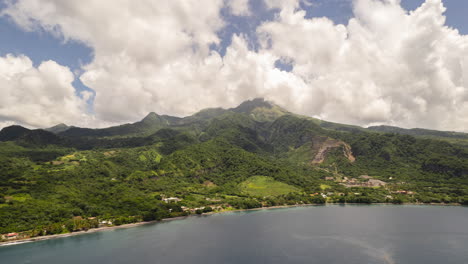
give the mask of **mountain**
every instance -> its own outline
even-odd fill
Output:
[[[273,121],[282,116],[290,113],[284,109],[277,105],[271,102],[267,101],[262,98],[256,98],[256,99],[245,101],[235,108],[228,109],[233,112],[247,114],[251,116],[255,121],[264,121],[266,122]]]
[[[63,132],[67,130],[72,127],[66,125],[66,124],[61,123],[59,124],[49,128],[45,128],[44,130],[57,134]]]
[[[20,138],[31,131],[31,130],[28,129],[21,126],[15,125],[7,127],[6,127],[1,130],[0,133],[0,141],[9,141],[16,140]]]
[[[182,118],[165,115],[159,115],[153,112],[150,113],[139,122],[101,129],[92,129],[88,128],[70,127],[62,124],[45,130],[59,134],[66,137],[125,137],[148,136],[162,128],[173,127],[184,128],[191,127],[196,130],[201,129],[207,125],[209,121],[226,113],[235,113],[248,114],[256,121],[272,121],[281,116],[290,113],[278,106],[261,98],[257,98],[249,101],[244,102],[235,108],[227,109],[217,108],[205,109],[191,116]]]
[[[23,127],[14,125],[15,126],[4,127],[0,132],[0,141],[15,141],[23,144],[38,145],[59,144],[61,141],[60,137],[56,136],[54,133],[50,132],[40,129],[31,130]]]
[[[288,205],[311,203],[431,203],[468,204],[468,146],[463,143],[467,134],[426,130],[407,130],[398,128],[376,127],[366,128],[330,122],[295,114],[265,99],[252,99],[230,109],[215,108],[205,109],[190,116],[181,118],[150,113],[139,122],[100,129],[79,128],[61,125],[45,130],[40,129],[32,130],[18,126],[6,127],[0,131],[0,233],[25,232],[33,236],[43,234],[44,230],[49,234],[75,231],[95,226],[94,217],[119,224],[187,215],[204,206],[207,211],[255,208],[263,206]],[[176,197],[182,201],[167,204],[161,198]]]
[[[140,121],[132,124],[127,124],[106,128],[100,129],[96,129],[73,127],[68,128],[68,129],[58,133],[59,135],[67,137],[124,137],[142,135],[149,135],[153,133],[162,128],[168,127],[179,119],[175,117],[165,116],[161,116],[157,114],[152,112]]]
[[[387,126],[381,125],[383,126],[374,126],[368,127],[368,129],[387,133],[393,133],[409,135],[416,136],[429,136],[440,137],[453,138],[468,139],[468,134],[459,132],[443,131],[432,130],[416,128],[411,129],[407,129],[391,126]]]
[[[419,128],[407,129],[391,126],[385,126],[373,126],[366,128],[369,130],[381,132],[386,133],[393,133],[405,135],[409,135],[417,137],[439,139],[445,140],[456,143],[460,143],[468,145],[468,134],[466,133],[447,131],[439,131],[435,130],[423,129]]]

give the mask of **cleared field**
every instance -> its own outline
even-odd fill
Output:
[[[250,195],[257,196],[277,196],[290,193],[299,191],[299,189],[293,186],[277,181],[270,177],[262,176],[253,176],[244,181],[245,182],[240,183],[240,187],[243,192]]]

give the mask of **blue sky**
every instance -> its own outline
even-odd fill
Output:
[[[346,25],[353,16],[353,0],[300,0],[299,9],[306,12],[305,18],[298,22],[299,26],[291,28],[288,21],[279,18],[279,13],[288,1],[276,1],[282,5],[274,9],[267,5],[266,0],[249,0],[250,15],[238,15],[231,11],[229,5],[222,5],[216,10],[224,22],[224,26],[216,28],[214,20],[194,30],[203,34],[215,28],[220,44],[211,44],[209,48],[224,57],[220,67],[209,68],[207,63],[217,60],[211,57],[199,57],[199,61],[186,58],[181,51],[176,50],[177,45],[184,45],[183,38],[174,40],[174,49],[160,37],[170,31],[146,32],[145,24],[158,27],[137,10],[133,10],[131,19],[142,19],[140,24],[133,24],[125,29],[121,39],[111,34],[100,37],[106,30],[105,26],[95,25],[100,31],[85,33],[93,30],[94,21],[102,20],[113,25],[116,16],[103,10],[84,16],[78,5],[54,0],[47,2],[56,5],[52,24],[67,26],[60,12],[72,12],[72,20],[83,21],[81,32],[75,37],[73,28],[67,28],[63,33],[73,38],[65,41],[40,28],[39,23],[48,23],[34,4],[23,0],[0,0],[0,10],[7,8],[6,1],[25,4],[15,11],[18,16],[29,16],[38,26],[27,32],[7,16],[0,16],[0,59],[7,54],[24,55],[31,59],[36,68],[44,61],[51,61],[68,68],[76,74],[72,84],[76,97],[59,102],[74,101],[76,110],[72,113],[47,120],[47,124],[62,122],[79,124],[80,99],[84,90],[93,94],[86,104],[87,113],[81,113],[89,119],[85,125],[95,126],[135,121],[149,111],[155,111],[162,114],[186,115],[206,107],[230,107],[244,100],[254,97],[266,97],[300,113],[337,122],[365,125],[385,124],[445,129],[442,123],[453,124],[453,130],[465,126],[463,100],[450,106],[468,87],[454,87],[453,98],[445,98],[446,91],[437,87],[438,82],[428,79],[426,90],[421,90],[421,77],[409,76],[400,84],[399,61],[389,61],[385,58],[374,58],[374,43],[349,43],[345,45],[362,45],[363,56],[369,55],[368,62],[376,59],[390,64],[380,65],[382,69],[390,69],[395,72],[391,82],[382,83],[382,78],[375,72],[366,79],[350,80],[346,74],[355,70],[368,74],[369,66],[361,65],[355,69],[352,64],[347,72],[341,72],[339,65],[328,60],[342,43],[334,37],[339,27],[333,28],[319,22],[310,22],[309,18],[326,17],[335,23]],[[441,37],[421,34],[428,29],[422,24],[410,29],[395,19],[397,30],[413,30],[393,36],[392,41],[403,41],[404,34],[415,34],[415,43],[401,43],[404,49],[392,55],[394,60],[405,60],[421,51],[429,53],[413,58],[419,61],[406,61],[408,67],[415,67],[414,74],[423,66],[428,66],[424,58],[436,56],[446,56],[449,68],[440,70],[440,80],[448,80],[442,75],[449,73],[463,80],[464,69],[457,69],[451,58],[454,54],[440,54],[436,52],[454,52],[464,45],[448,43],[446,49],[436,50],[430,47],[424,49],[427,39]],[[452,39],[468,34],[468,1],[456,0],[442,0],[446,8],[446,25],[459,31]],[[177,70],[169,73],[163,81],[157,73],[166,62],[160,62],[161,56],[148,43],[160,44],[161,52],[169,54],[168,61],[175,61],[188,67],[182,76]],[[330,105],[357,104],[361,103],[346,100],[350,93],[357,99],[369,97],[369,109],[361,109],[359,113],[341,113]],[[184,36],[189,25],[182,25],[194,17],[196,21],[200,12],[208,19],[212,19],[206,0],[205,5],[193,6],[194,12],[183,17],[175,17],[176,23],[182,23],[178,36]],[[32,118],[23,118],[5,110],[9,114],[2,114],[0,105],[0,125],[6,121],[37,126],[41,122],[31,122]],[[276,41],[272,47],[261,47],[259,40],[262,36],[257,30],[267,23],[271,27],[261,29]],[[401,6],[410,12],[420,6],[426,0],[401,0]],[[396,91],[400,85],[414,88],[413,100],[409,100]],[[438,111],[443,115],[454,113],[458,121],[433,121],[433,116]],[[134,63],[126,73],[118,64],[121,54]],[[431,6],[426,12],[431,16],[438,17],[437,0],[427,0]],[[374,36],[376,41],[388,38],[383,33],[373,32],[374,28],[364,26],[363,30]],[[141,43],[121,43],[133,39],[139,39],[147,33],[152,34],[151,39],[141,39],[142,51],[134,48]],[[326,83],[312,84],[328,76],[321,69],[331,69],[330,78]],[[301,32],[301,25],[312,23],[315,29],[309,32]],[[16,95],[15,101],[28,103],[34,109],[31,99],[24,99]],[[405,57],[399,57],[405,49],[418,49]],[[378,48],[383,49],[379,54],[386,54],[388,47],[381,43]],[[94,48],[84,44],[85,38],[90,38]],[[241,37],[236,45],[232,43],[234,34]],[[127,8],[123,5],[112,10],[118,13]],[[186,94],[185,100],[172,95],[173,93]],[[232,95],[224,96],[224,89],[234,90]],[[81,82],[80,77],[86,76],[83,82],[95,86],[88,88]],[[371,5],[380,0],[359,0]],[[207,94],[203,100],[196,99],[196,94]],[[42,115],[48,115],[47,108],[42,104]],[[377,92],[372,87],[388,84]],[[143,74],[141,70],[150,68],[155,71]],[[224,67],[226,72],[209,72]],[[220,78],[199,77],[200,73]],[[372,17],[374,10],[362,10]],[[352,86],[342,92],[343,83]],[[351,53],[344,56],[350,61],[354,58]],[[229,60],[227,52],[228,47],[233,50]],[[249,53],[242,51],[244,41]],[[392,23],[383,19],[374,23]],[[276,58],[272,65],[267,61],[272,57]],[[321,36],[331,44],[321,43]],[[276,29],[283,33],[273,37]],[[11,92],[19,84],[11,84]],[[413,17],[410,21],[417,21],[422,18]],[[432,28],[433,32],[441,32],[439,28]],[[459,85],[455,79],[449,85]],[[97,2],[86,0],[90,6]],[[155,2],[142,0],[148,5]],[[113,50],[114,54],[107,54],[107,50]],[[410,114],[419,111],[421,116]],[[92,65],[84,70],[83,65]],[[173,85],[178,92],[171,91]],[[163,23],[175,23],[169,20]],[[33,9],[26,9],[32,4]],[[442,107],[444,111],[435,110]],[[305,59],[301,56],[312,56]],[[173,1],[160,0],[169,3]],[[105,73],[109,75],[95,75]]]

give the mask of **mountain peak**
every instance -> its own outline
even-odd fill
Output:
[[[63,132],[69,129],[71,127],[63,123],[59,123],[61,124],[58,124],[49,128],[45,128],[44,130],[54,133],[58,133]]]
[[[160,121],[160,116],[154,112],[150,112],[147,116],[143,118],[141,122],[146,123],[158,121]]]
[[[263,98],[257,98],[245,101],[235,108],[229,110],[234,112],[241,113],[246,113],[252,116],[255,120],[260,121],[272,121],[288,113],[288,111],[277,105],[272,102],[268,101]]]
[[[256,99],[248,100],[243,102],[238,106],[237,107],[232,109],[233,111],[243,113],[250,112],[257,108],[273,108],[274,106],[274,104],[268,101],[267,101],[263,98],[254,98]]]
[[[0,132],[0,141],[7,141],[14,140],[26,134],[31,131],[31,130],[18,125],[11,125],[13,126],[4,127]]]

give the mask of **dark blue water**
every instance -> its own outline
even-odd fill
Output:
[[[131,228],[114,230],[11,246],[0,247],[0,263],[10,264],[23,263],[67,264],[79,263],[98,264],[117,263],[133,263],[137,264],[156,263],[282,263],[363,264],[367,263],[430,264],[468,263],[468,207],[406,206],[321,206],[229,213],[198,217]]]

